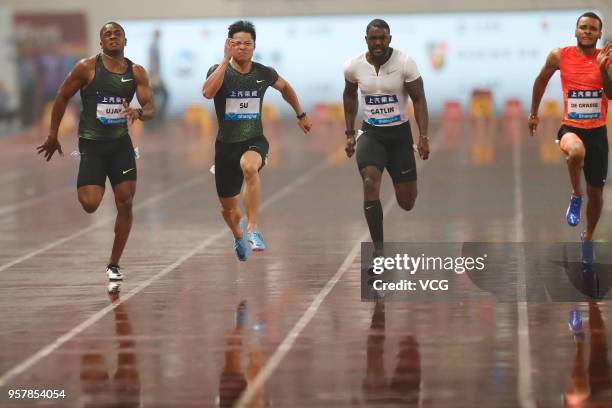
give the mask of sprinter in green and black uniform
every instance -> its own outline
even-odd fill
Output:
[[[219,129],[215,146],[215,176],[217,191],[222,207],[222,213],[235,238],[234,247],[239,260],[247,261],[249,245],[253,251],[263,251],[266,247],[258,227],[260,192],[259,170],[264,166],[269,144],[263,134],[261,115],[262,104],[265,91],[270,86],[278,90],[295,111],[297,115],[299,127],[306,133],[311,129],[311,122],[302,109],[294,90],[274,69],[252,61],[256,37],[255,29],[252,23],[247,21],[238,21],[229,26],[222,62],[210,68],[203,89],[203,96],[208,99],[214,98],[216,112],[219,123]],[[246,180],[245,197],[245,205],[247,214],[246,235],[240,225],[240,193],[243,180]]]
[[[124,57],[124,49],[127,42],[123,28],[113,21],[104,25],[100,31],[100,42],[102,53],[79,61],[68,75],[58,91],[53,108],[49,135],[44,143],[37,148],[39,154],[43,152],[45,159],[49,161],[57,149],[62,156],[61,147],[57,137],[58,128],[70,98],[80,89],[83,106],[78,130],[81,159],[77,183],[79,200],[84,210],[89,213],[96,211],[103,197],[107,176],[112,184],[118,214],[115,225],[115,239],[106,272],[110,281],[119,281],[123,279],[119,262],[130,232],[132,223],[132,202],[135,192],[137,175],[134,149],[126,126],[135,120],[151,120],[155,114],[151,87],[145,69]],[[137,109],[128,107],[135,93],[141,108]]]

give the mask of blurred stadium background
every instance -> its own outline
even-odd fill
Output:
[[[582,359],[585,349],[566,334],[570,303],[502,303],[491,299],[417,305],[397,303],[372,305],[359,300],[359,268],[353,248],[365,231],[361,202],[361,180],[343,151],[342,62],[365,49],[365,24],[376,16],[389,20],[393,37],[392,45],[414,57],[423,76],[431,114],[432,156],[426,171],[419,173],[419,213],[386,212],[390,241],[421,239],[425,242],[550,242],[577,241],[578,235],[563,222],[568,184],[562,156],[554,142],[562,110],[558,73],[551,81],[541,110],[540,138],[527,142],[526,116],[534,79],[551,48],[573,44],[576,19],[583,11],[597,11],[604,20],[604,36],[612,16],[612,0],[439,0],[434,2],[327,0],[178,0],[170,1],[0,0],[0,185],[0,262],[3,318],[0,324],[0,387],[67,389],[68,399],[52,406],[233,406],[247,385],[274,363],[278,351],[315,302],[328,296],[278,371],[266,383],[266,391],[250,393],[251,406],[380,406],[391,397],[418,406],[499,407],[557,407],[564,395],[578,399],[588,383]],[[50,165],[35,155],[35,146],[47,135],[51,103],[62,80],[78,59],[99,52],[99,28],[111,19],[124,25],[128,41],[126,56],[147,68],[155,88],[158,119],[152,123],[136,122],[130,133],[141,155],[135,226],[125,259],[129,276],[123,289],[123,303],[101,291],[106,250],[110,245],[114,202],[107,196],[94,217],[82,212],[74,194],[78,160],[54,159]],[[277,92],[267,94],[263,115],[271,150],[264,183],[266,239],[272,250],[238,267],[226,238],[209,169],[212,163],[215,123],[212,103],[200,95],[207,68],[220,60],[227,26],[238,18],[250,18],[258,28],[256,61],[273,66],[293,85],[315,124],[311,135],[303,138]],[[605,369],[593,374],[601,406],[611,407],[607,336],[601,315],[612,316],[610,303],[591,303],[582,307],[590,323],[590,353]],[[80,97],[74,97],[59,129],[65,154],[75,149]],[[608,249],[612,228],[612,190],[608,188],[599,233]],[[19,401],[10,405],[5,391],[0,397],[0,406],[48,406],[54,401]],[[570,272],[583,279],[582,269],[572,267],[554,276],[571,289]],[[397,364],[399,394],[381,380]],[[516,278],[539,276],[518,261]],[[320,297],[340,270],[337,288]],[[107,370],[121,365],[111,382]],[[383,197],[393,197],[388,182]],[[602,284],[604,296],[612,285]]]
[[[424,78],[430,107],[433,116],[452,117],[461,116],[486,117],[524,114],[528,106],[532,83],[548,52],[555,47],[573,43],[573,27],[578,13],[595,9],[606,21],[612,14],[612,3],[608,1],[550,0],[521,0],[512,2],[472,0],[462,2],[440,1],[430,4],[387,0],[374,3],[362,1],[211,1],[180,0],[169,2],[118,1],[92,2],[76,0],[4,0],[0,6],[0,136],[25,130],[46,133],[51,101],[64,76],[78,59],[99,52],[98,30],[106,21],[116,20],[125,25],[128,41],[126,56],[146,67],[151,73],[161,120],[172,117],[210,131],[212,103],[203,99],[200,90],[207,69],[220,59],[227,25],[237,18],[252,19],[259,30],[255,60],[274,67],[294,85],[304,105],[316,120],[331,121],[341,120],[342,62],[365,49],[363,38],[365,24],[374,16],[387,19],[392,29],[393,45],[415,57]],[[558,75],[552,82],[542,108],[544,116],[560,115],[560,92]],[[278,94],[270,91],[264,115],[273,119],[288,113]],[[73,134],[79,109],[79,98],[75,98],[62,126],[63,133]]]

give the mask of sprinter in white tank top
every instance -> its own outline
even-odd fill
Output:
[[[419,129],[419,137],[416,144],[419,155],[425,161],[429,156],[429,148],[427,136],[428,122],[428,114],[423,82],[414,60],[403,53],[390,47],[391,38],[389,25],[384,20],[376,19],[370,22],[366,29],[366,40],[368,51],[349,60],[344,64],[345,86],[343,97],[347,139],[346,152],[350,158],[355,152],[359,170],[363,180],[364,198],[364,211],[375,250],[374,256],[382,256],[383,230],[383,214],[380,199],[380,187],[383,169],[387,169],[393,181],[398,205],[407,212],[413,208],[417,195],[416,170],[413,147],[413,141],[407,114],[408,96],[413,100],[416,121]],[[355,122],[358,105],[358,88],[361,92],[361,98],[364,120],[360,137],[356,139]]]

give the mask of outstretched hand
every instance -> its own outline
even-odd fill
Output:
[[[302,130],[305,134],[309,132],[311,130],[312,124],[308,116],[305,116],[298,120],[298,125]]]
[[[539,121],[538,116],[533,114],[529,116],[528,121],[528,126],[530,130],[530,134],[532,137],[535,136],[536,131]]]
[[[356,140],[354,134],[353,136],[348,136],[346,140],[346,144],[345,151],[347,155],[348,158],[352,157],[355,152],[355,150]]]
[[[130,107],[127,101],[124,101],[123,104],[124,109],[123,112],[122,112],[124,116],[128,118],[128,121],[130,125],[134,123],[135,120],[140,118],[140,114],[138,110],[134,108]]]
[[[41,145],[37,146],[37,153],[39,154],[44,152],[44,157],[46,161],[49,161],[57,150],[62,157],[63,155],[62,149],[57,137],[48,136],[44,143]]]
[[[428,142],[428,138],[420,137],[418,142],[417,145],[417,150],[421,159],[426,160],[429,158],[430,151]]]
[[[233,47],[234,49],[233,39],[231,38],[226,38],[224,45],[224,54],[223,61],[228,62],[229,62],[232,57]]]
[[[599,53],[597,56],[597,62],[600,67],[607,70],[608,64],[612,63],[612,44],[609,42],[607,42],[604,47]]]

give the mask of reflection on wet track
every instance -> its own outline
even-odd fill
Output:
[[[612,383],[607,345],[612,307],[605,300],[610,283],[605,241],[612,235],[612,199],[608,195],[598,230],[602,255],[594,272],[582,271],[573,256],[580,230],[568,227],[563,220],[570,187],[563,161],[550,137],[529,138],[523,120],[498,121],[441,123],[432,126],[432,157],[419,171],[419,198],[410,213],[393,206],[385,218],[386,239],[393,242],[500,243],[522,241],[558,249],[545,265],[546,285],[530,274],[533,263],[528,248],[519,256],[512,275],[488,282],[501,287],[525,283],[539,296],[527,303],[501,302],[486,288],[478,298],[428,302],[361,302],[360,258],[349,255],[367,228],[362,213],[361,182],[354,162],[342,157],[342,124],[322,126],[309,136],[299,135],[293,123],[282,123],[267,130],[271,145],[270,162],[262,174],[263,207],[260,222],[269,250],[252,255],[247,264],[238,263],[219,211],[210,169],[213,140],[171,125],[136,139],[141,154],[134,226],[122,263],[126,279],[119,293],[107,293],[104,269],[111,243],[115,209],[110,196],[93,216],[81,212],[74,187],[78,162],[67,156],[45,164],[33,153],[36,141],[26,136],[0,139],[0,171],[11,177],[0,181],[0,302],[3,313],[0,322],[0,405],[191,407],[211,406],[302,407],[380,406],[446,407],[497,407],[612,406]],[[8,398],[7,389],[65,389],[64,399],[16,401]],[[568,315],[578,309],[583,320],[583,331],[568,329]],[[557,286],[585,296],[554,299]],[[383,179],[383,198],[393,193],[389,178]],[[346,261],[348,267],[337,282],[332,280]],[[65,140],[64,151],[71,151],[77,141]],[[305,326],[296,331],[295,324],[306,315]],[[265,376],[263,385],[244,393]],[[565,259],[559,243],[567,243]]]

